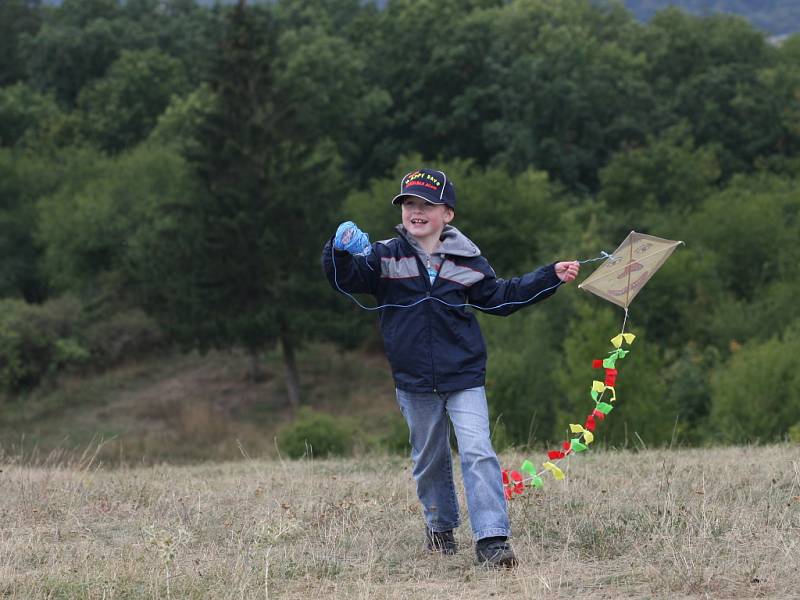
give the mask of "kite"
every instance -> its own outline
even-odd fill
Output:
[[[585,452],[594,440],[596,428],[611,412],[617,399],[616,381],[618,376],[617,361],[625,358],[630,351],[622,346],[630,346],[636,338],[635,334],[625,331],[629,305],[649,280],[682,242],[664,239],[632,231],[611,255],[605,255],[605,261],[577,287],[594,294],[623,308],[625,315],[620,333],[609,340],[613,347],[606,358],[592,360],[592,368],[604,370],[603,378],[593,380],[588,394],[594,404],[583,423],[569,423],[569,435],[560,448],[547,453],[548,459],[539,471],[527,458],[518,470],[501,469],[505,495],[508,500],[525,492],[526,487],[541,488],[544,484],[543,475],[548,472],[557,480],[562,480],[567,476],[557,463],[574,453]]]
[[[627,311],[629,305],[645,284],[669,257],[677,246],[684,242],[668,240],[632,231],[622,243],[600,267],[578,286],[601,297],[622,307]]]

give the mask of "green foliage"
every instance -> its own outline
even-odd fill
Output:
[[[140,146],[134,151],[115,158],[107,158],[89,151],[73,154],[59,191],[40,200],[38,239],[44,249],[43,268],[55,289],[82,292],[90,291],[102,274],[121,272],[131,278],[136,276],[140,254],[143,250],[137,240],[151,229],[155,206],[182,198],[191,193],[193,184],[182,158],[173,150],[151,146]]]
[[[86,138],[103,150],[110,152],[117,152],[131,147],[146,137],[155,125],[160,114],[164,111],[173,95],[180,95],[187,91],[187,83],[181,62],[155,49],[139,51],[123,50],[119,58],[111,65],[103,78],[92,82],[81,89],[77,102],[81,117],[81,131]]]
[[[41,7],[38,2],[31,2],[27,0],[4,0],[0,5],[0,86],[8,86],[24,78],[25,74],[24,62],[20,58],[18,47],[19,39],[22,35],[33,35],[40,26],[41,18]]]
[[[641,142],[649,131],[655,99],[645,80],[646,56],[631,46],[638,38],[638,27],[627,13],[616,6],[604,7],[580,0],[555,3],[519,2],[507,6],[497,16],[494,41],[489,50],[493,71],[489,76],[499,84],[497,102],[500,118],[485,125],[487,144],[495,157],[517,172],[533,163],[572,189],[597,190],[597,171],[606,163],[612,152],[626,145]]]
[[[0,300],[0,390],[5,393],[14,393],[34,387],[47,377],[71,366],[83,364],[89,359],[90,353],[79,340],[80,304],[74,299],[64,298],[37,305],[31,305],[19,300]]]
[[[0,148],[0,254],[4,258],[0,264],[0,297],[12,297],[23,298],[29,301],[42,301],[47,294],[48,285],[39,269],[41,250],[34,238],[38,223],[36,203],[41,196],[52,193],[61,185],[62,166],[36,154]]]
[[[312,135],[335,140],[339,154],[358,170],[359,161],[368,159],[364,152],[374,138],[375,132],[387,123],[385,112],[390,108],[391,99],[385,90],[369,81],[366,74],[368,58],[365,52],[336,33],[328,33],[317,27],[290,28],[282,34],[278,44],[274,84],[285,94],[284,102],[293,106],[295,126],[306,136]],[[351,125],[370,123],[373,127],[355,127]]]
[[[709,194],[715,190],[714,186],[721,174],[714,151],[709,147],[696,148],[686,125],[667,130],[660,138],[649,138],[646,146],[627,149],[616,154],[606,167],[600,172],[601,191],[598,195],[625,225],[617,230],[618,235],[623,235],[627,230],[657,228],[662,231],[664,225],[700,206]]]
[[[751,341],[733,354],[728,362],[712,375],[712,398],[711,417],[713,426],[721,440],[734,443],[768,442],[780,439],[795,425],[800,422],[800,379],[796,366],[796,358],[800,350],[800,321],[795,321],[783,334],[764,341]]]
[[[291,458],[337,456],[346,456],[351,454],[355,443],[356,429],[349,419],[342,417],[338,417],[315,411],[304,406],[298,413],[295,419],[278,434],[278,445],[280,450]]]
[[[14,304],[13,314],[39,310],[60,293],[82,298],[76,333],[57,337],[7,327],[8,386],[28,387],[50,372],[79,364],[103,367],[178,342],[189,348],[244,346],[254,355],[281,340],[291,368],[294,347],[312,338],[333,339],[342,347],[378,351],[373,315],[358,311],[329,289],[318,268],[319,248],[340,220],[353,219],[377,241],[392,236],[400,212],[389,204],[402,174],[423,164],[445,170],[459,188],[455,225],[475,241],[502,277],[518,275],[543,263],[609,251],[632,229],[685,241],[632,305],[629,327],[641,336],[621,378],[621,403],[604,426],[606,441],[633,444],[635,430],[647,444],[706,441],[711,422],[729,409],[713,406],[740,356],[757,356],[792,338],[786,324],[800,319],[797,181],[800,171],[800,35],[774,45],[745,20],[722,15],[696,17],[675,8],[661,11],[647,24],[638,23],[620,2],[517,0],[399,0],[380,5],[349,0],[204,5],[185,0],[68,0],[56,6],[11,0],[0,4],[0,297],[39,304]],[[548,302],[506,319],[480,316],[489,347],[489,392],[494,431],[511,444],[561,440],[567,424],[585,412],[587,365],[617,328],[622,314],[569,286]],[[28,365],[19,350],[22,338],[45,340],[25,346],[36,359]],[[694,11],[699,0],[683,0],[680,5]],[[771,9],[791,19],[784,5]]]
[[[164,343],[163,335],[153,320],[138,309],[124,310],[100,314],[83,304],[74,296],[67,295],[38,304],[32,304],[16,299],[0,299],[0,393],[13,394],[28,391],[65,370],[77,368],[86,373],[90,368],[101,369],[117,364],[124,360],[142,356],[162,348]]]
[[[652,21],[645,50],[650,58],[650,80],[656,90],[669,96],[667,122],[685,120],[691,124],[693,137],[699,145],[715,144],[725,176],[749,167],[757,157],[774,152],[784,133],[781,121],[780,104],[762,75],[762,70],[775,60],[774,50],[767,43],[762,34],[741,19],[721,15],[703,18],[692,17],[676,9],[670,9],[658,14]]]
[[[24,83],[20,83],[0,89],[0,147],[40,147],[58,139],[61,132],[66,126],[66,118],[52,96],[37,92]]]
[[[30,80],[36,88],[54,93],[58,100],[68,106],[73,106],[82,88],[91,81],[102,76],[108,67],[118,57],[120,50],[120,41],[125,39],[127,33],[126,24],[120,20],[97,17],[80,24],[64,23],[47,20],[34,35],[22,36],[20,43],[21,52],[30,76]],[[65,14],[70,9],[67,3],[55,14]]]
[[[189,162],[205,189],[195,196],[160,205],[157,227],[147,237],[152,256],[144,278],[149,303],[180,339],[199,347],[241,345],[255,352],[280,338],[286,345],[314,332],[315,322],[324,311],[318,300],[326,282],[307,266],[318,261],[319,243],[332,228],[331,214],[341,190],[339,158],[332,143],[307,130],[286,102],[290,96],[284,86],[273,38],[274,23],[264,10],[240,8],[231,13],[221,53],[215,67],[212,89],[216,100],[196,129],[195,140],[186,150]]]
[[[383,424],[386,430],[378,439],[378,444],[380,448],[390,453],[408,456],[411,450],[408,425],[402,416],[396,413],[392,413],[386,416]]]
[[[184,96],[173,95],[169,104],[159,117],[156,125],[150,133],[148,142],[161,146],[175,146],[185,154],[197,153],[195,136],[202,123],[209,118],[215,107],[216,98],[207,85],[204,84]]]
[[[751,300],[760,295],[766,286],[774,282],[792,279],[797,274],[800,252],[796,243],[800,216],[800,204],[794,183],[790,180],[765,174],[750,177],[737,177],[725,189],[707,200],[694,216],[687,230],[689,237],[720,258],[716,267],[725,286],[740,299]]]
[[[506,444],[528,445],[560,439],[558,413],[564,399],[557,381],[557,374],[563,363],[558,336],[559,330],[557,312],[553,307],[543,304],[505,319],[485,317],[480,321],[490,349],[487,367],[487,392],[493,429],[499,427]]]

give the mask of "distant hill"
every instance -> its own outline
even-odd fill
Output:
[[[800,0],[624,0],[625,6],[635,15],[638,20],[647,21],[658,11],[670,6],[676,6],[690,13],[698,15],[709,15],[717,13],[726,13],[739,15],[744,17],[757,27],[763,30],[772,36],[783,36],[800,32]]]
[[[800,32],[800,0],[620,0],[641,21],[647,21],[658,11],[671,6],[675,6],[695,15],[709,15],[717,13],[725,13],[743,16],[757,27],[774,37],[780,37]],[[221,1],[224,4],[231,4],[236,0],[194,0],[200,4],[209,6]],[[363,0],[364,4],[371,2],[383,8],[389,0]],[[63,0],[43,0],[43,4],[59,6]],[[271,2],[276,0],[249,0],[253,3]],[[605,3],[613,0],[594,0],[599,3]]]
[[[622,2],[635,16],[640,21],[646,22],[657,12],[671,6],[675,6],[692,14],[705,16],[717,13],[735,14],[743,17],[773,37],[778,37],[800,32],[800,0],[617,0]],[[373,0],[374,3],[381,7],[385,6],[389,0]],[[592,0],[598,4],[613,2],[615,0]]]

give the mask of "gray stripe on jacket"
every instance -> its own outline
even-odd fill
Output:
[[[445,260],[441,267],[438,276],[444,279],[458,283],[466,287],[468,287],[484,279],[485,275],[481,272],[465,266],[458,265],[454,262],[450,260]]]
[[[392,257],[384,257],[381,261],[381,278],[397,279],[414,277],[419,276],[420,273],[416,257],[405,257],[397,259]]]

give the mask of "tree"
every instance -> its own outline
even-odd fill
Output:
[[[202,193],[161,206],[160,226],[151,235],[152,260],[146,263],[148,305],[175,335],[192,347],[244,347],[252,357],[256,376],[260,352],[278,341],[282,349],[290,404],[296,407],[301,400],[296,354],[300,342],[315,332],[325,282],[317,270],[319,248],[332,229],[332,211],[343,194],[336,148],[298,118],[303,106],[288,101],[297,99],[298,82],[277,73],[277,32],[269,9],[251,8],[241,3],[230,10],[221,46],[209,86],[216,99],[199,124],[194,143],[187,145],[187,160],[204,188]]]
[[[480,31],[484,22],[464,33],[464,22],[474,14],[503,4],[502,0],[399,0],[387,3],[386,8],[370,19],[371,27],[362,32],[359,40],[368,50],[368,79],[379,83],[390,94],[392,109],[383,121],[376,123],[382,128],[372,136],[363,160],[369,167],[369,174],[384,173],[395,164],[398,156],[419,152],[426,158],[441,156],[448,158],[476,158],[482,161],[488,157],[472,141],[481,134],[479,122],[476,126],[474,111],[470,108],[455,110],[454,101],[472,84],[486,83],[481,76],[486,47],[481,42],[487,41],[486,30]],[[470,152],[463,151],[468,145]]]
[[[192,0],[126,0],[121,7],[121,14],[128,26],[135,31],[132,42],[127,45],[128,49],[157,49],[167,55],[180,61],[191,86],[195,87],[201,85],[208,76],[209,71],[222,29],[222,3],[211,4]]]
[[[494,102],[481,125],[485,144],[493,161],[517,173],[533,165],[572,189],[593,192],[598,188],[597,173],[607,162],[614,151],[627,145],[640,144],[652,129],[656,101],[645,78],[646,62],[644,55],[634,47],[641,29],[620,6],[598,7],[582,0],[555,3],[539,2],[513,3],[496,12],[492,25],[493,36],[485,52],[486,73],[479,80],[493,83]],[[486,93],[475,96],[480,100]]]
[[[57,145],[65,138],[64,131],[69,129],[69,118],[59,107],[52,95],[40,93],[23,83],[0,88],[0,147],[14,147],[39,148]]]
[[[696,148],[687,124],[666,130],[660,137],[650,136],[644,146],[625,149],[615,154],[607,166],[600,171],[601,188],[598,197],[616,216],[616,221],[621,224],[613,233],[621,240],[632,228],[641,231],[652,228],[660,231],[663,238],[672,223],[682,223],[687,214],[700,207],[707,197],[716,191],[716,185],[721,174],[714,149],[708,147]]]
[[[82,87],[88,82],[103,75],[108,67],[118,56],[131,34],[130,28],[120,19],[114,18],[117,13],[116,4],[113,0],[93,0],[85,2],[66,1],[63,5],[50,12],[35,34],[23,34],[20,38],[20,53],[29,75],[29,83],[39,90],[53,93],[59,101],[72,108]]]
[[[716,372],[712,379],[712,423],[719,437],[726,442],[744,443],[753,441],[768,442],[780,440],[792,426],[800,423],[800,378],[794,363],[800,349],[800,321],[795,321],[783,334],[764,341],[754,341],[745,345],[735,353],[724,367]]]
[[[140,301],[138,261],[142,252],[147,252],[137,242],[152,228],[156,206],[196,194],[196,183],[183,158],[176,150],[151,144],[114,157],[107,157],[95,151],[71,149],[65,156],[59,174],[59,186],[38,199],[38,215],[35,231],[43,252],[40,266],[52,288],[61,293],[68,292],[91,297],[98,303],[105,293],[125,298],[124,305],[135,306]]]
[[[181,63],[176,59],[168,56],[156,49],[140,51],[123,50],[120,56],[110,67],[105,76],[86,85],[80,92],[78,99],[78,109],[82,112],[81,129],[86,138],[105,151],[116,152],[131,147],[146,137],[155,125],[159,115],[166,109],[173,95],[181,95],[187,91],[187,82]]]
[[[41,0],[3,0],[0,4],[0,87],[15,83],[25,77],[24,63],[19,55],[18,46],[19,39],[22,34],[32,35],[39,29],[41,18]]]
[[[34,154],[0,148],[0,256],[4,257],[0,265],[0,297],[15,297],[30,302],[40,302],[46,298],[49,290],[40,268],[41,248],[34,236],[37,224],[36,202],[40,196],[51,193],[59,187],[62,173],[57,161]]]
[[[785,135],[781,118],[785,100],[773,92],[764,73],[777,62],[777,50],[768,45],[763,34],[740,18],[724,15],[701,18],[691,16],[677,9],[667,9],[656,15],[642,40],[641,50],[648,56],[647,78],[657,95],[663,99],[660,103],[659,118],[668,126],[684,121],[690,123],[692,136],[699,146],[715,145],[725,178],[735,172],[752,168],[755,159],[780,151]]]

